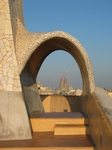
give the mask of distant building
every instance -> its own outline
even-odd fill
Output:
[[[75,93],[75,89],[74,91],[72,86],[69,86],[67,79],[67,77],[66,76],[62,76],[60,79],[59,89],[58,93],[64,95],[74,95]]]
[[[81,96],[82,92],[83,91],[79,89],[75,91],[75,95],[77,96]]]
[[[67,77],[65,76],[63,76],[60,78],[59,89],[55,89],[55,91],[53,88],[53,90],[48,87],[42,86],[40,82],[37,83],[38,90],[40,95],[64,95],[77,96],[81,96],[82,92],[83,91],[79,89],[77,90],[73,89],[73,87],[68,85]]]
[[[48,87],[46,87],[42,86],[40,82],[38,82],[37,85],[39,93],[39,95],[52,95],[53,92],[51,91],[53,90]]]
[[[75,90],[71,89],[73,90],[69,90],[68,95],[75,95]]]
[[[59,87],[60,91],[68,91],[68,87],[67,78],[64,76],[62,76],[60,80],[60,86]]]

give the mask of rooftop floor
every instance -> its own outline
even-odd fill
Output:
[[[54,135],[54,133],[52,132],[39,132],[41,133],[36,133],[38,134],[37,139],[27,140],[20,140],[4,141],[0,141],[0,148],[4,148],[17,147],[90,147],[94,146],[94,145],[90,136],[84,135],[60,135],[62,136],[58,135]]]
[[[64,149],[69,150],[67,149],[78,150],[85,150],[85,149],[89,150],[93,150],[95,146],[90,136],[85,134],[86,135],[54,135],[54,132],[52,131],[33,131],[35,135],[34,136],[32,139],[28,140],[20,140],[0,141],[0,149],[1,150],[1,148],[8,148],[8,149],[13,147],[14,149],[17,148],[21,148],[21,150],[23,150],[26,148],[33,150],[34,148],[38,149],[40,148],[44,150],[44,149],[49,150],[47,149],[54,150],[56,149],[60,150]],[[63,119],[68,118],[73,120],[73,122],[75,118],[79,118],[83,119],[88,117],[83,113],[78,113],[80,112],[74,113],[69,113],[65,112],[63,113],[43,113],[37,114],[39,113],[33,114],[31,118],[34,119],[38,118],[41,119],[51,119],[49,120],[55,119],[57,118],[62,120]],[[77,121],[75,119],[75,122],[74,123]],[[64,120],[63,122],[65,123]]]

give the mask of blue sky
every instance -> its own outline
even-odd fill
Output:
[[[87,52],[91,61],[94,73],[96,86],[112,90],[112,66],[111,68],[112,62],[112,0],[23,0],[24,12],[25,21],[26,29],[32,32],[47,32],[59,30],[66,32],[78,39]],[[47,57],[42,66],[37,77],[37,78],[43,85],[51,87],[55,86],[55,88],[59,88],[59,80],[62,74],[67,76],[70,85],[72,85],[74,89],[82,88],[82,81],[79,69],[75,61],[72,56],[65,52],[60,50],[52,53]]]

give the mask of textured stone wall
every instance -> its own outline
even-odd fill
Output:
[[[14,44],[16,42],[15,39],[16,39],[17,27],[17,18],[19,18],[23,26],[25,26],[24,18],[23,13],[23,0],[9,0],[9,5],[11,17],[12,30],[13,32]]]
[[[15,51],[15,38],[17,29],[16,18],[17,11],[15,2],[17,2],[20,0],[0,0],[0,140],[22,139],[31,139],[31,131],[28,117],[24,101],[21,87],[20,78],[18,72],[18,66]],[[22,0],[19,1],[22,2]]]
[[[14,42],[13,37],[12,26],[10,12],[9,1],[7,0],[0,0],[0,90],[9,91],[21,91],[21,87],[20,80],[18,73],[18,69],[16,57],[15,52]]]
[[[106,112],[104,112],[100,104],[98,99],[97,99],[96,95],[92,94],[90,95],[85,97],[81,97],[81,111],[87,114],[89,122],[91,136],[93,140],[95,145],[96,145],[97,150],[111,150],[112,148],[112,125],[109,121],[106,115]],[[98,93],[101,94],[100,96],[102,96],[102,94],[105,94],[103,93]],[[107,99],[105,99],[105,104],[106,102],[106,100],[109,100]],[[107,97],[108,94],[106,93],[107,98],[108,96]]]
[[[67,112],[79,112],[80,110],[80,97],[76,96],[59,96],[57,95],[47,96],[42,95],[40,96],[42,101],[45,112],[64,112],[64,110],[66,111],[67,109]]]

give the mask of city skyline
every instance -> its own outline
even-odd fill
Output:
[[[59,87],[60,79],[62,76],[66,76],[67,78],[67,79],[69,86],[71,86],[75,89],[82,89],[83,86],[82,79],[80,72],[80,71],[76,62],[72,56],[66,52],[64,52],[61,50],[59,51],[55,51],[57,52],[52,53],[47,57],[42,65],[37,77],[37,82],[39,81],[43,84],[41,85],[47,86],[53,89],[58,89]],[[59,60],[58,61],[57,64],[53,63],[53,60],[54,58]],[[63,53],[66,58],[66,60],[63,60]],[[52,72],[56,72],[54,71],[57,70],[57,73],[55,74]],[[51,70],[52,64],[54,64],[54,66]],[[48,70],[48,72],[46,72],[46,67]],[[51,72],[50,74],[48,73]],[[62,62],[63,61],[65,62]],[[51,80],[52,79],[54,80]]]
[[[78,0],[70,0],[72,1],[66,0],[53,0],[55,1],[50,0],[46,1],[42,0],[33,0],[33,2],[30,0],[29,1],[23,0],[24,14],[25,18],[25,22],[27,30],[34,32],[48,32],[52,31],[61,30],[70,34],[78,39],[87,52],[91,61],[94,73],[96,87],[97,86],[107,89],[112,89],[112,66],[111,68],[112,60],[112,16],[111,18],[112,10],[112,0],[103,1],[105,0],[100,1],[94,0],[95,1],[84,0],[86,1]],[[63,51],[56,51],[49,55],[44,62],[40,69],[39,73],[37,77],[39,81],[41,81],[44,85],[52,87],[53,85],[53,81],[55,81],[55,85],[58,86],[58,84],[59,78],[64,72],[69,71],[69,82],[74,88],[78,88],[82,87],[82,80],[80,72],[78,67],[74,59],[72,61],[72,56],[67,53]],[[61,65],[60,59],[63,63]]]

